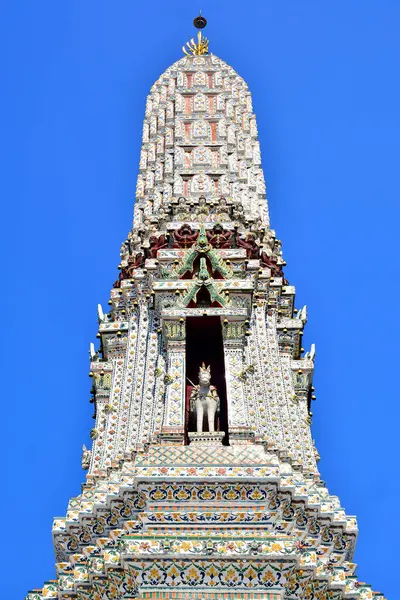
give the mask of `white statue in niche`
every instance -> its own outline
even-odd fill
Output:
[[[212,433],[215,431],[215,418],[216,414],[219,409],[219,398],[215,386],[210,385],[211,379],[211,374],[210,365],[206,368],[204,361],[199,370],[199,385],[195,385],[190,396],[190,408],[193,413],[195,411],[197,428],[197,433],[203,433],[203,418],[206,413],[209,432]]]

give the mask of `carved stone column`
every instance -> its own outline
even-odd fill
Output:
[[[241,376],[244,368],[243,364],[244,352],[243,354],[244,344],[245,326],[244,322],[235,321],[227,323],[223,327],[223,338],[226,382],[228,415],[228,419],[229,441],[231,445],[248,443],[254,438],[254,434],[251,430],[247,414],[243,383]]]
[[[185,433],[185,406],[186,374],[186,356],[185,337],[186,331],[185,322],[182,318],[181,320],[174,320],[164,321],[163,326],[163,333],[167,349],[167,372],[165,380],[166,385],[164,418],[161,435],[161,442],[171,444],[183,444]]]

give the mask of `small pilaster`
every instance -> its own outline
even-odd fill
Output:
[[[185,433],[185,389],[186,373],[185,338],[186,334],[185,321],[183,319],[179,320],[164,321],[163,326],[163,334],[165,339],[167,350],[167,365],[164,420],[160,437],[161,443],[176,444],[183,444]]]
[[[225,365],[226,386],[227,392],[228,417],[229,439],[231,445],[248,443],[254,439],[254,433],[251,431],[246,410],[245,397],[243,383],[240,377],[244,367],[243,358],[245,324],[242,322],[232,322],[225,325],[223,329],[223,338]]]

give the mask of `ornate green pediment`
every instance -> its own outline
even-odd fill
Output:
[[[191,287],[182,299],[182,304],[186,307],[192,301],[196,302],[199,291],[204,287],[209,293],[211,302],[217,302],[222,306],[226,306],[230,301],[221,295],[216,288],[214,279],[210,277],[207,267],[206,258],[201,256],[200,261],[200,269],[198,274]]]
[[[185,273],[193,271],[195,262],[198,257],[206,257],[209,259],[213,273],[219,273],[222,277],[226,279],[233,276],[233,272],[231,268],[227,266],[223,260],[219,255],[217,250],[213,248],[208,241],[204,225],[202,224],[199,234],[199,236],[193,247],[189,249],[187,253],[183,258],[176,271],[178,277],[182,277]]]

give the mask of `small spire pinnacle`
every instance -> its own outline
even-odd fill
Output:
[[[202,36],[201,29],[205,28],[207,24],[207,20],[202,15],[200,10],[200,14],[194,19],[193,23],[195,27],[199,30],[197,36],[197,44],[193,37],[186,45],[182,47],[183,52],[188,56],[197,56],[201,55],[208,54],[208,50],[209,40],[205,37]]]

